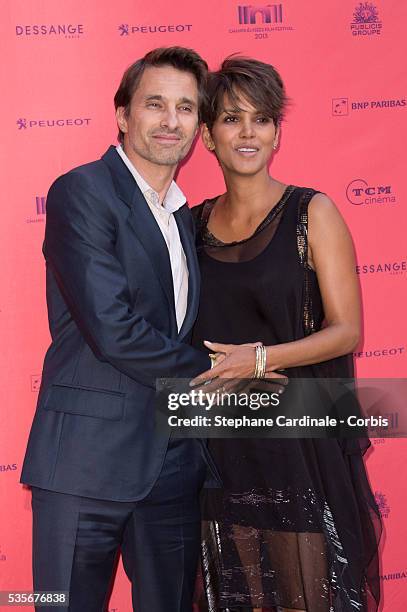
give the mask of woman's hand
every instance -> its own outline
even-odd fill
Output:
[[[210,380],[215,378],[230,379],[252,379],[255,371],[256,357],[255,347],[261,345],[261,342],[251,343],[239,345],[218,343],[205,341],[205,346],[218,355],[215,366],[211,369],[201,374],[190,382],[191,386],[201,385]],[[287,377],[272,371],[268,371],[265,375],[265,379],[287,379]]]

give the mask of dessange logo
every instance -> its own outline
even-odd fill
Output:
[[[84,33],[84,24],[59,23],[57,24],[38,24],[22,25],[20,24],[15,26],[15,32],[17,37],[22,38],[20,37],[42,38],[46,37],[59,38],[68,38],[72,39],[81,37]]]
[[[407,269],[407,260],[397,260],[395,261],[387,261],[357,265],[356,270],[357,274],[362,275],[380,274],[401,275],[406,273]]]

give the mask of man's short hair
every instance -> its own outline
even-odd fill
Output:
[[[171,47],[163,47],[154,49],[147,53],[144,57],[139,59],[126,70],[114,98],[115,110],[119,107],[124,107],[126,115],[128,115],[132,98],[140,82],[142,76],[146,68],[151,67],[171,66],[181,71],[188,72],[194,75],[196,79],[198,88],[198,114],[199,122],[202,122],[207,102],[207,94],[206,90],[207,86],[208,68],[207,63],[201,58],[199,54],[192,49],[176,46]],[[124,133],[119,129],[118,139],[122,144],[124,137]]]

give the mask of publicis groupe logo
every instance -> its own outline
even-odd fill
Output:
[[[385,495],[381,492],[376,490],[375,495],[375,500],[379,510],[381,517],[387,519],[390,513],[390,507],[387,501],[387,499]]]
[[[35,209],[36,213],[35,217],[31,217],[26,220],[27,223],[44,223],[45,219],[46,211],[46,196],[35,196]]]
[[[346,189],[346,196],[349,203],[356,206],[392,204],[396,204],[396,198],[391,185],[370,183],[363,179],[353,179],[348,185]]]
[[[382,274],[397,275],[404,275],[407,271],[407,259],[403,260],[397,260],[357,265],[356,270],[357,274],[362,275]]]
[[[15,463],[11,463],[13,464],[0,464],[0,473],[3,473],[17,470],[17,464]]]
[[[399,356],[405,353],[405,345],[400,347],[380,348],[354,352],[353,354],[355,358],[375,358],[390,357]]]
[[[89,126],[91,119],[83,117],[78,117],[74,118],[40,119],[34,119],[20,118],[16,120],[17,130],[22,131],[34,128],[48,128],[71,127],[84,127]]]
[[[369,36],[380,35],[382,30],[382,23],[379,18],[379,14],[376,5],[370,2],[360,2],[355,8],[353,15],[353,19],[350,25],[350,29],[353,36]]]
[[[268,38],[270,33],[285,31],[290,31],[294,28],[286,24],[283,13],[283,6],[280,2],[279,4],[257,5],[239,5],[237,8],[237,16],[239,27],[234,27],[229,29],[229,34],[242,33],[247,33],[254,34],[254,39]]]
[[[40,373],[39,375],[31,375],[31,391],[34,392],[38,392],[40,388],[42,377]]]
[[[357,101],[352,101],[345,97],[339,98],[332,98],[332,116],[338,117],[343,116],[348,116],[355,111],[387,110],[391,109],[404,108],[407,106],[407,100],[404,98],[384,99],[380,100],[380,99]]]
[[[122,24],[118,26],[118,30],[120,37],[126,37],[132,35],[146,34],[161,33],[179,33],[190,32],[192,29],[192,24],[164,24],[142,25],[139,24],[135,25],[131,25],[126,23],[122,23]]]
[[[84,24],[62,23],[58,23],[56,24],[35,24],[25,25],[19,24],[15,26],[16,37],[20,37],[41,38],[45,37],[56,38],[77,39],[84,35]]]

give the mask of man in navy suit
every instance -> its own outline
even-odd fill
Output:
[[[111,146],[101,159],[72,170],[54,182],[47,197],[47,222],[43,249],[47,272],[47,301],[52,342],[45,358],[41,388],[20,481],[32,486],[34,590],[69,590],[71,612],[99,612],[105,609],[119,549],[132,587],[133,608],[139,612],[190,612],[200,541],[199,493],[211,462],[199,440],[174,440],[154,431],[155,379],[163,377],[193,377],[211,367],[208,355],[189,346],[191,330],[198,310],[199,274],[195,251],[193,222],[184,196],[173,180],[178,163],[187,155],[199,127],[207,74],[207,64],[192,50],[176,47],[154,50],[131,66],[125,73],[115,97],[116,115],[119,128],[120,147]]]

